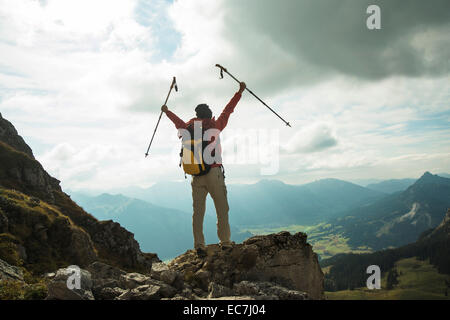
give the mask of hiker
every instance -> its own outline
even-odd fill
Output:
[[[229,208],[227,198],[227,193],[224,174],[220,156],[221,152],[220,141],[217,135],[211,143],[215,142],[216,144],[214,151],[216,161],[210,165],[211,168],[207,174],[197,176],[193,175],[191,184],[192,188],[193,206],[193,225],[194,247],[198,255],[206,255],[203,231],[203,223],[206,207],[206,197],[208,193],[212,196],[216,210],[217,218],[217,234],[220,241],[220,246],[224,249],[231,247],[230,232],[228,217]],[[246,86],[245,82],[240,82],[240,87],[223,111],[217,120],[212,116],[212,112],[207,104],[200,104],[195,108],[196,118],[191,119],[186,123],[168,109],[167,105],[163,105],[161,109],[175,125],[176,129],[186,129],[196,121],[201,121],[202,127],[208,129],[216,129],[220,132],[226,127],[230,115],[239,101]]]

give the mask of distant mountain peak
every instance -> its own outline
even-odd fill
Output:
[[[257,182],[257,184],[270,185],[285,185],[285,183],[279,180],[273,179],[261,179],[261,180]]]
[[[446,178],[436,175],[431,174],[429,171],[427,171],[418,179],[414,185],[418,185],[432,183],[443,183],[447,184],[450,183],[450,179]]]

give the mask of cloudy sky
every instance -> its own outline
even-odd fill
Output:
[[[0,0],[0,113],[14,124],[47,170],[61,180],[64,189],[104,189],[131,186],[147,186],[159,181],[184,180],[177,158],[179,146],[174,127],[167,118],[163,117],[148,158],[144,155],[173,75],[177,77],[180,91],[171,95],[168,106],[185,120],[192,118],[196,104],[208,103],[217,115],[237,89],[237,84],[227,76],[220,81],[216,62],[223,65],[292,124],[292,129],[286,126],[248,93],[244,93],[222,136],[228,183],[249,183],[268,178],[298,184],[329,177],[349,180],[418,177],[425,171],[450,173],[450,4],[448,0],[371,1],[361,0],[229,0],[225,1],[195,0],[164,1],[158,0]],[[381,9],[381,30],[370,30],[366,27],[367,7],[376,3]],[[236,151],[246,143],[256,147],[247,155]]]

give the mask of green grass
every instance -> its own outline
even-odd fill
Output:
[[[70,218],[62,214],[59,209],[45,202],[16,190],[7,189],[0,187],[0,208],[4,214],[8,217],[9,221],[8,233],[4,233],[0,234],[0,258],[13,265],[25,268],[34,274],[39,274],[51,270],[55,270],[60,267],[68,264],[66,260],[67,256],[67,247],[60,245],[60,241],[66,241],[68,235],[65,233],[58,234],[53,232],[51,239],[46,232],[42,237],[35,232],[34,227],[41,224],[44,230],[52,230],[55,224],[65,222],[69,225],[66,230],[75,229],[83,230],[72,222]],[[24,263],[19,257],[19,245],[25,246],[28,257],[28,262]],[[7,286],[2,289],[8,291]]]
[[[325,292],[326,298],[332,300],[433,300],[450,299],[450,297],[444,295],[446,287],[445,280],[450,281],[450,276],[438,273],[435,267],[431,265],[426,261],[421,261],[413,258],[399,260],[396,264],[397,269],[400,274],[398,278],[399,283],[390,290],[382,289],[386,287],[386,280],[387,272],[381,274],[383,275],[381,286],[383,288],[379,290],[370,290],[366,288],[359,288],[352,290],[346,290],[334,292]]]

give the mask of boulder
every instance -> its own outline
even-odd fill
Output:
[[[166,270],[160,273],[160,280],[164,282],[169,285],[170,285],[174,284],[175,280],[179,277],[179,272],[178,272],[174,270]]]
[[[161,273],[169,270],[169,268],[165,263],[161,262],[155,262],[157,263],[153,263],[151,267],[151,272],[150,274],[152,278],[159,280],[161,279]]]
[[[244,281],[257,282],[269,282],[280,287],[300,293],[288,292],[272,289],[269,294],[276,293],[284,298],[295,297],[300,298],[306,293],[310,299],[323,299],[323,274],[319,265],[317,256],[313,251],[311,246],[306,242],[307,236],[303,232],[292,235],[288,232],[279,232],[281,233],[253,237],[248,239],[241,244],[233,244],[231,249],[223,250],[215,244],[206,246],[206,257],[199,257],[194,250],[190,250],[170,262],[168,267],[181,273],[185,280],[204,291],[208,291],[208,287],[211,282],[232,289],[234,284]]]
[[[96,300],[109,300],[113,299],[121,294],[125,291],[123,288],[120,288],[120,277],[126,274],[126,272],[120,269],[101,262],[96,261],[88,266],[87,269],[91,274],[93,283],[92,292]]]
[[[197,287],[204,291],[208,291],[209,284],[210,278],[210,272],[200,269],[194,275],[193,280]]]
[[[92,281],[90,272],[84,269],[74,268],[71,266],[66,268],[62,268],[58,270],[53,278],[48,285],[48,293],[47,300],[95,300],[92,291]],[[76,285],[77,282],[73,277],[79,277],[79,282],[80,286],[78,289]],[[73,288],[69,288],[69,283],[75,285]],[[74,280],[73,282],[70,280]]]
[[[24,281],[24,276],[22,271],[19,267],[13,266],[9,264],[5,261],[0,259],[0,281],[8,280],[23,281]]]
[[[133,289],[137,287],[145,285],[150,279],[150,277],[144,275],[139,273],[128,273],[120,276],[119,280],[121,287],[128,289]]]

